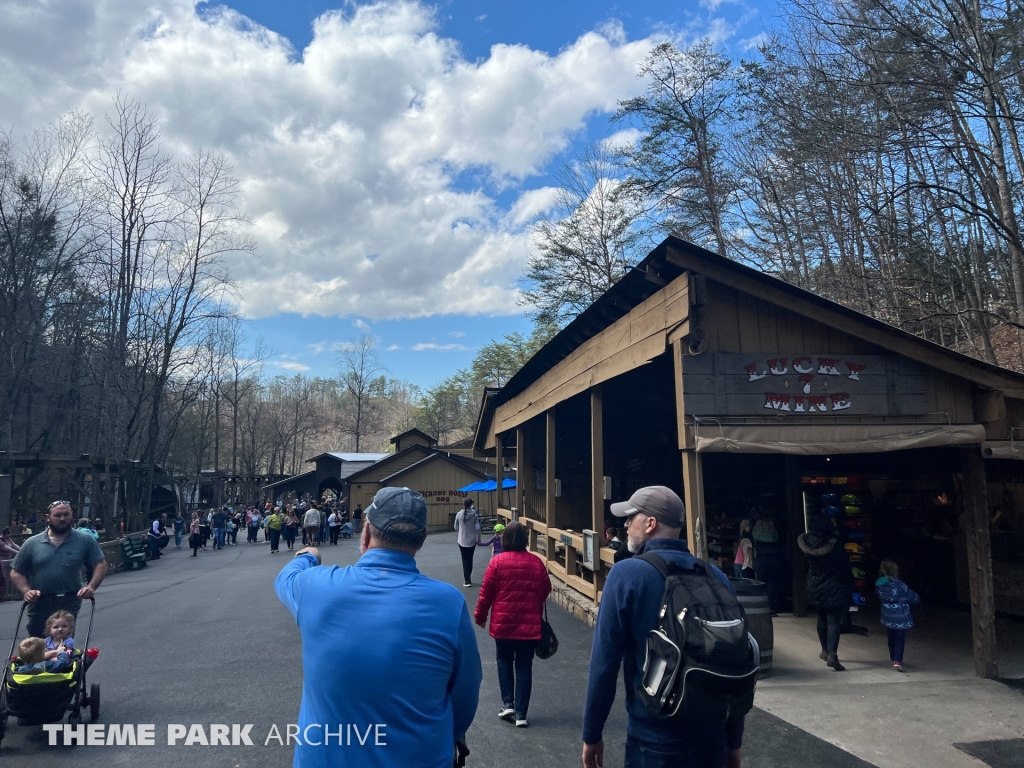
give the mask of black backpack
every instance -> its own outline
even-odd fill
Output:
[[[684,569],[652,552],[640,556],[666,578],[658,627],[649,633],[642,676],[636,692],[653,716],[691,726],[713,727],[743,716],[752,709],[760,656],[757,643],[749,633],[745,613],[736,596],[702,563],[696,563],[692,569]]]

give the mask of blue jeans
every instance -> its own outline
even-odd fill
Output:
[[[532,689],[532,662],[538,641],[495,639],[498,678],[503,705],[509,704],[513,706],[518,717],[525,719],[528,711]]]
[[[214,538],[214,549],[222,549],[225,545],[225,528],[213,528]]]
[[[888,644],[891,661],[903,663],[905,645],[907,630],[903,629],[896,629],[888,628]]]
[[[174,533],[175,537],[175,544],[177,548],[181,546],[183,531],[181,530],[175,529]]]
[[[720,768],[724,765],[727,752],[724,730],[717,733],[705,734],[688,740],[684,743],[661,744],[638,740],[631,737],[626,739],[624,768]]]

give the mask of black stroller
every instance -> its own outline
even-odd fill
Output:
[[[15,656],[19,630],[28,604],[23,604],[16,627],[10,655],[5,664],[0,682],[0,741],[5,737],[8,717],[16,717],[20,725],[38,725],[61,721],[68,711],[68,724],[75,725],[82,723],[84,708],[88,708],[91,721],[99,719],[100,697],[100,685],[95,683],[87,688],[86,675],[86,654],[77,647],[72,654],[72,667],[66,671],[29,674],[17,674]],[[84,648],[88,648],[95,609],[95,598],[89,598],[91,609]]]

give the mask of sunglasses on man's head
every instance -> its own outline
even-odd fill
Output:
[[[66,505],[70,507],[71,505],[70,501],[64,500],[58,500],[50,503],[47,509],[48,511],[52,509],[57,506]]]

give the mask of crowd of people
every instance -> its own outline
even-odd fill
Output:
[[[528,551],[528,529],[518,522],[498,526],[485,541],[477,509],[469,498],[455,519],[465,586],[472,586],[473,555],[478,547],[492,547],[472,613],[458,589],[419,573],[415,559],[428,534],[426,501],[408,488],[384,488],[364,513],[358,506],[350,518],[344,500],[326,499],[193,512],[187,526],[182,515],[154,520],[149,532],[153,540],[173,537],[179,549],[187,529],[194,557],[211,542],[214,550],[237,545],[238,530],[247,529],[249,546],[266,540],[275,554],[283,537],[289,550],[302,545],[274,581],[278,597],[293,615],[303,637],[305,680],[299,729],[326,723],[365,722],[388,723],[389,758],[397,765],[429,753],[441,757],[461,742],[477,711],[482,673],[479,645],[472,623],[487,629],[493,641],[500,699],[497,716],[523,729],[529,725],[533,659],[544,649],[546,659],[557,647],[546,619],[546,601],[552,589],[545,562]],[[648,638],[663,616],[673,574],[695,574],[727,597],[736,593],[727,575],[693,556],[680,536],[685,520],[684,504],[672,490],[658,486],[638,490],[628,501],[611,504],[628,555],[608,573],[594,634],[584,707],[582,761],[585,768],[604,765],[603,733],[622,671],[628,690],[642,692],[651,649]],[[46,512],[47,529],[17,545],[7,528],[0,533],[0,559],[12,558],[11,580],[28,605],[28,634],[13,662],[19,673],[56,672],[73,657],[75,622],[83,600],[91,598],[107,573],[106,560],[87,522],[75,524],[69,502],[57,501]],[[746,707],[731,711],[710,726],[655,714],[643,696],[626,697],[625,768],[655,765],[739,768]],[[819,526],[799,537],[800,548],[808,558],[808,595],[818,610],[822,659],[839,672],[837,618],[850,568],[831,531]],[[876,583],[894,669],[901,671],[907,630],[914,625],[909,608],[920,599],[900,578],[896,563],[885,560]],[[363,555],[353,566],[321,569],[320,546],[357,535]],[[301,768],[333,764],[334,751],[299,742],[294,763]],[[339,690],[360,691],[360,696],[333,696]],[[736,575],[746,577],[747,552]],[[344,631],[358,624],[359,633]]]

